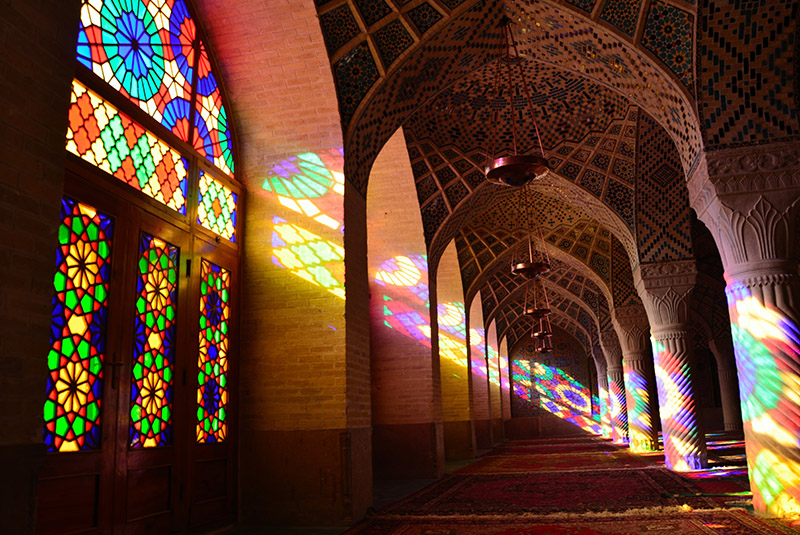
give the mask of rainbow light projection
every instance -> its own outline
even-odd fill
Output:
[[[745,434],[748,467],[754,506],[757,511],[765,511],[778,516],[800,517],[800,333],[795,322],[770,306],[766,306],[740,282],[729,278],[726,273],[726,287],[737,368],[740,385],[740,397]]]
[[[273,233],[272,237],[273,263],[312,283],[325,289],[340,298],[345,299],[344,272],[344,249],[341,245],[343,229],[344,158],[342,149],[332,149],[318,153],[300,153],[273,166],[262,185],[262,190],[283,206],[307,218],[306,222],[315,227],[313,231],[277,215],[273,216]]]
[[[186,214],[187,176],[187,164],[178,153],[103,99],[77,81],[73,80],[66,145],[67,150],[145,194],[182,214]]]
[[[344,276],[344,248],[336,244],[287,221],[279,216],[274,216],[272,244],[273,250],[273,263],[316,285],[324,288],[338,297],[345,299]]]
[[[386,294],[382,296],[383,302],[384,325],[420,342],[427,347],[431,346],[431,336],[430,325],[422,311],[428,312],[430,306],[427,279],[427,257],[423,255],[409,255],[407,256],[397,256],[383,262],[374,277],[375,283],[385,288]]]
[[[470,354],[471,366],[471,373],[483,378],[488,377],[488,374],[485,345],[485,330],[482,328],[471,328],[469,331]]]
[[[624,364],[624,377],[628,424],[628,434],[630,450],[634,452],[646,452],[658,449],[652,438],[653,423],[650,411],[650,399],[646,379],[641,371]]]
[[[341,198],[335,207],[325,198],[333,196],[343,197],[344,192],[343,149],[332,149],[326,152],[317,153],[302,153],[287,159],[274,166],[263,183],[262,188],[266,191],[274,194],[280,204],[298,213],[306,216],[334,230],[341,230],[343,217]],[[329,208],[328,213],[323,212],[322,207]]]
[[[599,387],[601,424],[602,430],[601,434],[603,438],[609,438],[612,436],[611,413],[609,405],[609,392],[607,387]]]
[[[467,368],[469,364],[467,360],[466,333],[466,319],[464,303],[460,302],[440,303],[437,308],[437,314],[439,329],[439,355],[464,367]]]
[[[599,435],[601,431],[600,417],[592,412],[592,399],[587,388],[576,381],[568,374],[557,368],[522,359],[514,359],[512,363],[512,378],[513,390],[518,403],[533,404],[588,432]]]
[[[58,237],[58,243],[50,342],[51,349],[47,357],[47,398],[44,405],[44,422],[43,437],[48,451],[74,451],[99,448],[101,435],[101,411],[103,380],[103,364],[105,355],[113,220],[87,205],[63,197]]]
[[[610,413],[612,424],[612,439],[615,444],[626,444],[628,441],[628,418],[624,385],[623,373],[620,369],[618,372],[609,372],[609,389]]]
[[[665,459],[665,463],[668,468],[678,471],[700,470],[704,468],[704,460],[701,452],[697,446],[698,436],[698,425],[694,403],[692,398],[688,364],[685,359],[680,359],[667,350],[664,344],[651,337],[654,356],[656,380],[659,396],[659,409],[662,422]]]

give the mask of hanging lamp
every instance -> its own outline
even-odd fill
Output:
[[[504,40],[503,50],[500,57],[497,61],[495,78],[494,101],[498,98],[501,85],[501,63],[505,63],[508,83],[508,97],[511,107],[511,113],[513,148],[513,154],[495,157],[495,142],[498,123],[498,108],[494,105],[492,133],[491,133],[488,153],[488,162],[485,169],[485,175],[489,182],[515,187],[519,187],[545,176],[549,171],[548,161],[545,157],[538,126],[536,122],[530,89],[524,74],[522,57],[518,53],[516,41],[511,30],[511,20],[505,16],[501,22]],[[522,85],[537,138],[538,142],[539,154],[519,154],[517,144],[517,120],[514,105],[515,86],[512,71],[512,64],[517,64],[519,80]],[[514,55],[510,54],[513,48]]]
[[[516,250],[516,254],[512,255],[511,272],[516,275],[520,275],[530,280],[550,271],[550,262],[541,228],[538,228],[539,244],[534,244],[534,233],[528,188],[523,186],[519,195],[521,208],[524,212],[526,239]]]

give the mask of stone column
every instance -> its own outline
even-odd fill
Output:
[[[609,405],[609,394],[608,385],[607,364],[601,347],[592,347],[592,353],[597,373],[598,385],[598,394],[600,407],[601,427],[601,436],[604,438],[611,438],[612,434],[612,429]]]
[[[800,391],[800,333],[798,329],[800,293],[797,256],[798,252],[797,222],[800,193],[800,143],[795,141],[732,149],[723,149],[703,153],[689,180],[690,203],[710,230],[719,248],[725,272],[732,335],[738,378],[748,467],[754,507],[757,512],[779,515],[797,515],[800,511]]]
[[[644,307],[637,305],[625,307],[615,307],[613,314],[613,321],[618,334],[622,350],[627,406],[630,450],[635,452],[658,451],[658,436],[654,424],[654,414],[656,410],[650,395],[650,388],[654,380],[654,373],[652,367],[652,359],[648,353],[647,344],[649,333],[649,327]]]
[[[600,334],[600,341],[606,361],[607,366],[606,370],[609,389],[610,413],[612,428],[612,441],[617,444],[624,444],[628,442],[628,419],[626,401],[624,376],[622,362],[622,352],[617,335],[613,330]]]
[[[739,393],[738,380],[732,342],[729,335],[725,340],[713,339],[708,341],[709,348],[714,356],[717,364],[718,376],[723,413],[724,427],[725,431],[742,431],[742,423],[741,408],[739,402]]]
[[[707,453],[704,434],[693,384],[694,350],[690,335],[689,310],[692,292],[696,283],[697,271],[694,260],[683,260],[639,265],[634,273],[634,280],[650,321],[652,342],[666,465],[670,469],[681,471],[707,468]]]

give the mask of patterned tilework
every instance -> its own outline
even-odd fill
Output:
[[[679,156],[672,141],[662,127],[646,113],[642,113],[639,120],[636,201],[636,236],[640,262],[660,262],[692,258],[691,211],[689,207],[688,192],[680,165]]]
[[[423,227],[427,238],[428,235],[432,236],[435,231],[440,225],[442,221],[446,218],[449,213],[445,202],[441,195],[436,195],[432,200],[422,207],[422,215]]]
[[[633,230],[634,226],[634,211],[633,188],[627,186],[621,182],[611,179],[608,183],[604,197],[604,201],[616,211],[626,224]]]
[[[642,303],[634,286],[630,261],[624,246],[614,237],[612,237],[612,257],[611,261],[612,273],[611,287],[614,307],[621,307],[640,304]]]
[[[345,44],[359,34],[360,30],[351,10],[347,4],[343,5],[319,16],[320,25],[327,50],[329,55],[333,55],[338,50]]]
[[[504,4],[526,32],[520,42],[520,53],[544,56],[542,63],[568,70],[580,64],[584,78],[615,89],[651,111],[668,130],[679,146],[683,165],[686,169],[694,162],[699,146],[699,128],[694,118],[694,107],[674,82],[661,74],[663,68],[650,59],[650,52],[637,51],[627,37],[623,39],[613,30],[595,25],[585,20],[585,12],[572,5],[533,2],[513,5]],[[438,33],[425,40],[404,59],[402,69],[393,69],[391,75],[379,84],[356,124],[345,123],[345,150],[353,156],[346,163],[346,175],[360,192],[366,191],[367,171],[382,146],[414,109],[427,101],[434,101],[437,93],[470,75],[477,68],[487,64],[496,50],[498,17],[505,12],[497,0],[475,2],[470,9],[443,25]],[[475,105],[488,104],[490,93],[485,86],[482,95],[476,95]],[[574,92],[570,89],[558,101],[569,101]],[[413,9],[401,15],[410,22]],[[576,17],[571,10],[581,11],[583,17]],[[439,125],[447,130],[448,120]],[[455,50],[460,60],[453,60]],[[577,122],[574,117],[570,116],[569,122]],[[473,139],[470,144],[480,146]]]
[[[447,6],[451,10],[456,8],[465,2],[465,0],[441,0],[442,3]]]
[[[651,4],[646,20],[644,33],[641,44],[652,52],[691,90],[693,79],[693,67],[692,63],[694,36],[693,30],[694,18],[692,14],[662,1],[656,0]]]
[[[454,184],[446,189],[445,192],[446,195],[451,207],[454,207],[462,200],[468,195],[469,191],[463,183],[459,181]]]
[[[341,117],[343,123],[347,124],[361,101],[372,86],[379,78],[377,67],[367,44],[363,43],[342,58],[335,64],[334,69]]]
[[[483,153],[494,143],[496,156],[509,151],[513,148],[513,131],[511,127],[511,103],[507,86],[503,86],[494,104],[489,105],[493,98],[497,61],[493,62],[475,70],[445,89],[432,101],[418,111],[404,124],[404,128],[411,129],[417,137],[430,139],[438,146],[458,145],[465,152],[479,150]],[[550,65],[529,60],[524,63],[524,78],[531,84],[532,100],[543,143],[547,152],[566,140],[581,140],[594,130],[605,130],[613,120],[623,118],[629,105],[627,99],[622,95],[573,73]],[[513,98],[517,106],[524,106],[517,113],[517,135],[518,151],[525,153],[538,151],[538,142],[532,119],[527,107],[522,85],[515,85]],[[499,109],[500,126],[494,127],[494,107]],[[515,65],[512,73],[515,79],[520,79]],[[504,64],[500,75],[507,76]],[[598,164],[603,168],[601,154]]]
[[[382,0],[353,0],[362,16],[366,25],[370,26],[377,22],[392,12],[392,11],[388,4]]]
[[[698,28],[698,106],[706,149],[763,143],[772,141],[800,139],[800,126],[792,81],[794,70],[793,59],[800,6],[797,2],[778,2],[763,0],[735,3],[719,0],[710,0],[703,11],[712,15]]]
[[[408,17],[416,27],[420,34],[424,34],[426,32],[440,20],[444,17],[444,16],[428,3],[424,3],[408,12]]]
[[[639,0],[607,0],[601,11],[600,18],[618,28],[627,35],[632,37],[636,29],[641,3]]]
[[[591,13],[592,10],[597,1],[598,0],[565,0],[570,4],[586,12]]]
[[[413,45],[414,39],[399,20],[395,20],[384,26],[375,32],[373,38],[377,48],[384,67],[389,68],[401,54]]]

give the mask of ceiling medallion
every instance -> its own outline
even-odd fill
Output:
[[[501,88],[501,63],[505,63],[508,82],[508,99],[511,104],[513,154],[496,157],[495,148],[499,111],[498,106],[494,104],[492,131],[490,137],[490,146],[487,151],[488,162],[485,168],[485,174],[488,182],[515,187],[521,187],[548,174],[549,169],[535,117],[530,88],[524,74],[522,59],[517,49],[516,41],[511,30],[511,20],[505,16],[501,22],[504,39],[504,46],[496,66],[494,94],[493,101],[497,103]],[[517,119],[514,104],[516,88],[512,74],[512,64],[516,64],[518,71],[518,77],[523,89],[538,142],[539,154],[519,154],[517,144]]]

